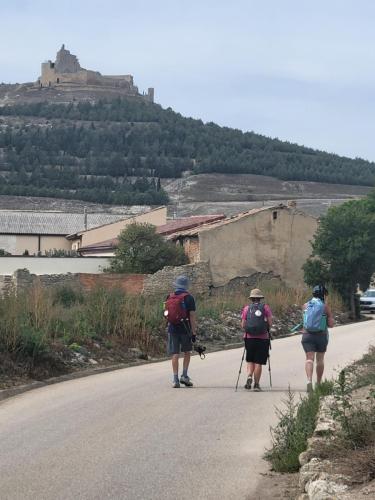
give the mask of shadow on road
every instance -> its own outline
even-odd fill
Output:
[[[235,391],[235,387],[233,386],[193,386],[195,387],[187,388],[191,390],[202,389],[218,389],[223,390],[223,389]],[[288,392],[288,388],[282,387],[276,387],[272,388],[272,389],[268,387],[269,388],[262,388],[261,392],[259,393],[278,392],[283,392],[287,393]],[[307,392],[305,387],[303,388],[298,388],[290,389],[290,392],[295,393]],[[237,391],[238,393],[243,392],[254,393],[254,391],[252,390],[247,390],[243,388],[239,387]]]

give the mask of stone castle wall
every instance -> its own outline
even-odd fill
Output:
[[[75,86],[94,86],[106,88],[118,89],[130,96],[138,95],[151,102],[154,102],[154,88],[149,88],[147,94],[140,95],[138,88],[134,84],[132,75],[103,75],[97,71],[88,70],[81,67],[76,56],[70,53],[63,45],[57,54],[55,62],[49,61],[41,64],[41,75],[38,81],[39,87],[57,87],[66,85]]]

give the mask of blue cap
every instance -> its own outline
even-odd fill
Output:
[[[189,281],[188,277],[184,275],[181,275],[177,277],[174,283],[174,286],[175,290],[187,290],[189,285]]]

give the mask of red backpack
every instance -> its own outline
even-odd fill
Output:
[[[174,293],[169,295],[165,303],[165,312],[164,314],[169,323],[176,325],[181,323],[181,321],[188,319],[188,313],[187,309],[183,306],[183,302],[185,298],[190,293],[186,293],[176,294]]]

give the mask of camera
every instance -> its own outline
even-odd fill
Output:
[[[201,359],[203,359],[205,358],[205,354],[204,354],[206,350],[206,347],[200,344],[194,344],[193,349],[194,347],[194,351],[196,351],[199,355]]]

